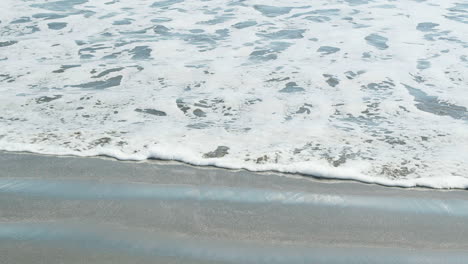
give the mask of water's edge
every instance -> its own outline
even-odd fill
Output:
[[[146,159],[136,159],[120,157],[115,155],[105,154],[106,153],[91,156],[81,155],[74,153],[58,155],[51,153],[44,153],[29,151],[12,151],[0,149],[0,153],[26,154],[29,155],[43,155],[53,157],[69,157],[92,158],[102,158],[114,160],[122,162],[152,162],[156,161],[167,162],[173,162],[196,167],[204,167],[231,170],[243,170],[255,173],[270,173],[274,176],[282,176],[294,178],[303,177],[320,181],[345,181],[367,184],[371,184],[387,187],[399,188],[417,190],[429,189],[442,190],[468,190],[468,178],[464,178],[460,177],[459,181],[453,181],[455,177],[450,178],[451,181],[443,182],[434,182],[434,179],[416,179],[410,180],[406,179],[400,180],[390,180],[383,178],[376,178],[363,175],[359,177],[353,176],[326,174],[316,174],[308,172],[307,169],[303,170],[294,169],[290,170],[286,167],[275,168],[275,165],[271,168],[261,169],[245,166],[234,166],[220,162],[206,161],[202,161],[194,162],[190,160],[169,158],[161,156],[150,157]]]

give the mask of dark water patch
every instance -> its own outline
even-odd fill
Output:
[[[209,106],[207,101],[205,100],[200,100],[200,101],[194,104],[194,106],[205,108],[210,108],[210,106]]]
[[[338,156],[339,157],[332,157],[328,154],[324,154],[324,158],[334,167],[339,167],[344,164],[345,164],[348,159],[352,159],[356,157],[356,154],[352,153],[346,153],[346,151],[342,151]]]
[[[216,44],[216,42],[219,38],[218,36],[210,34],[188,34],[182,37],[184,38],[182,39],[192,44],[196,45],[200,47],[206,47],[206,45],[211,45],[211,46]]]
[[[31,25],[33,26],[26,26],[25,28],[30,30],[29,34],[30,32],[30,34],[40,31],[39,27],[35,25]]]
[[[381,5],[373,6],[373,8],[377,8],[388,9],[392,9],[396,8],[396,5],[387,4],[383,4]]]
[[[196,33],[197,34],[205,32],[205,30],[201,29],[190,29],[189,32],[192,33]]]
[[[385,165],[383,166],[382,167],[381,174],[394,179],[404,178],[406,176],[412,173],[414,173],[414,169],[408,169],[408,167],[407,166],[403,166],[397,165],[396,167],[394,166],[389,165]]]
[[[367,4],[371,1],[369,0],[345,0],[345,2],[346,2],[351,6],[355,6],[360,5]]]
[[[282,78],[274,78],[266,80],[266,82],[278,82],[285,81],[290,79],[290,77],[286,77]]]
[[[82,54],[81,56],[80,54],[80,59],[84,60],[89,59],[91,59],[95,57],[94,55],[90,54]]]
[[[203,154],[203,158],[220,158],[225,156],[230,153],[228,152],[230,148],[226,146],[218,146],[216,149],[216,150]]]
[[[5,81],[6,79],[7,83],[12,83],[17,80],[16,79],[16,78],[12,76],[8,79],[8,78],[1,81]]]
[[[166,0],[162,1],[154,2],[151,6],[151,7],[156,8],[166,8],[174,4],[181,3],[185,1],[183,0]]]
[[[219,29],[214,32],[220,37],[218,38],[222,39],[227,38],[229,35],[229,29],[225,28],[223,29]]]
[[[417,65],[417,69],[422,70],[427,69],[431,67],[431,62],[426,60],[418,60]]]
[[[332,75],[328,74],[323,74],[323,77],[327,78],[326,79],[327,84],[332,87],[336,87],[340,82],[339,79]]]
[[[6,82],[10,83],[15,81],[15,77],[8,74],[1,74],[0,72],[0,79],[1,77],[0,81],[2,82],[6,81]],[[21,96],[23,96],[22,94]]]
[[[462,55],[461,57],[460,55],[460,60],[463,62],[468,62],[468,56],[466,55]]]
[[[290,82],[286,83],[284,88],[278,91],[281,93],[292,93],[301,92],[305,91],[305,89],[299,86],[298,86],[296,82]]]
[[[363,52],[361,58],[366,59],[368,59],[372,57],[371,52]]]
[[[350,71],[345,72],[345,74],[346,78],[350,79],[350,80],[355,78],[364,73],[366,72],[363,70],[361,70],[356,72]]]
[[[112,140],[111,138],[107,137],[102,137],[104,138],[100,138],[95,140],[90,143],[90,147],[103,146],[109,144]]]
[[[66,70],[72,68],[79,67],[82,65],[78,64],[76,65],[61,65],[60,69],[53,71],[53,73],[62,73]]]
[[[78,11],[70,14],[75,15],[83,15],[84,18],[88,18],[96,14],[96,12],[88,10],[80,10]]]
[[[35,33],[36,32],[40,31],[40,28],[35,24],[31,24],[29,25],[25,24],[20,26],[16,25],[10,26],[6,26],[1,29],[3,37],[4,36],[12,35],[19,36],[23,36]],[[2,37],[0,37],[0,42],[2,39]]]
[[[168,115],[164,112],[159,110],[153,109],[148,109],[150,108],[144,109],[136,108],[138,109],[135,109],[136,112],[148,114],[158,116],[166,116]]]
[[[254,9],[262,13],[262,15],[269,17],[274,17],[282,15],[287,14],[292,10],[292,7],[280,7],[264,5],[254,5]]]
[[[247,1],[243,0],[231,0],[228,4],[227,2],[227,6],[239,6],[246,7],[248,6],[244,3]]]
[[[318,10],[309,11],[307,12],[297,13],[291,16],[290,18],[294,18],[302,16],[305,16],[316,15],[328,17],[329,16],[336,16],[340,14],[340,9],[320,9]]]
[[[31,18],[29,17],[21,17],[19,18],[14,20],[9,24],[16,24],[27,23],[31,22]]]
[[[165,26],[161,25],[156,25],[153,29],[154,32],[158,34],[164,35],[168,35],[170,31],[170,29]]]
[[[243,21],[245,22],[240,22],[233,25],[231,26],[237,29],[241,29],[257,25],[257,22],[255,21]]]
[[[207,128],[212,124],[209,122],[199,122],[201,123],[196,123],[190,124],[186,126],[187,128],[198,129],[203,129]]]
[[[196,23],[199,24],[215,25],[218,24],[223,23],[230,20],[234,18],[235,17],[231,14],[227,14],[219,16],[218,16],[212,19],[206,21],[198,22]]]
[[[37,14],[33,14],[32,17],[38,19],[50,20],[61,19],[67,17],[68,15],[52,13],[39,13]]]
[[[438,40],[442,40],[452,42],[459,44],[464,48],[468,48],[468,43],[455,37],[448,37],[442,36],[438,38],[440,39]]]
[[[124,69],[124,67],[117,67],[119,68],[114,68],[102,71],[102,72],[95,76],[90,77],[92,78],[100,78],[109,74],[109,73],[116,72],[120,71]]]
[[[115,12],[110,12],[112,13],[109,13],[105,15],[98,17],[98,19],[105,19],[113,17],[119,14]]]
[[[468,3],[455,3],[455,6],[452,7],[448,9],[449,11],[454,12],[458,12],[467,13],[468,11]]]
[[[156,18],[149,20],[152,22],[157,23],[161,23],[173,21],[172,20],[171,18],[162,17],[158,17],[160,18]]]
[[[272,51],[278,52],[278,53],[283,51],[290,47],[293,44],[286,42],[274,42],[270,43],[270,46],[269,46]]]
[[[152,49],[147,46],[138,46],[136,47],[130,51],[130,54],[133,54],[132,59],[135,60],[146,60],[150,58],[151,56]]]
[[[376,83],[370,83],[365,86],[365,87],[367,90],[378,91],[388,91],[392,89],[395,85],[393,82],[387,81],[382,81],[384,82]]]
[[[32,4],[31,7],[35,7],[49,10],[54,11],[68,11],[73,10],[75,5],[78,5],[83,4],[88,2],[88,0],[62,0],[64,1],[49,2],[38,4]]]
[[[323,54],[323,55],[327,55],[335,53],[341,50],[340,49],[340,48],[329,46],[321,46],[321,48],[320,46],[318,50],[317,48],[317,52],[319,52]]]
[[[426,81],[422,76],[418,75],[414,75],[410,73],[410,74],[412,77],[412,79],[418,83],[422,83]]]
[[[269,46],[261,48],[257,48],[249,55],[249,59],[253,61],[265,61],[276,60],[278,56],[276,54],[280,53],[285,50],[292,45],[291,43],[283,42],[271,42]]]
[[[132,19],[124,18],[126,19],[118,20],[113,22],[113,25],[130,25],[132,23],[133,19]]]
[[[384,50],[388,48],[389,47],[386,43],[388,40],[388,38],[381,36],[377,34],[371,34],[367,36],[366,35],[365,39],[368,44],[377,48],[381,50]]]
[[[305,19],[311,21],[320,23],[327,22],[331,20],[331,18],[326,16],[308,16],[303,19]]]
[[[445,16],[448,19],[458,22],[466,24],[468,24],[468,3],[456,3],[455,6],[452,7],[448,9],[449,13],[449,14]]]
[[[60,30],[66,27],[67,25],[67,23],[63,22],[52,22],[47,24],[49,29],[54,30]]]
[[[97,50],[107,49],[111,47],[103,46],[97,46],[95,47],[91,47],[83,48],[78,51],[78,54],[89,53],[87,52],[91,53],[95,53],[96,49]]]
[[[257,103],[262,102],[263,100],[259,98],[253,98],[255,99],[250,99],[245,102],[245,105],[253,105]]]
[[[195,116],[200,117],[206,117],[206,113],[202,110],[198,108],[194,110],[193,113]]]
[[[46,103],[62,98],[62,95],[55,95],[53,96],[42,96],[38,98],[35,99],[35,100],[37,104]]]
[[[418,30],[424,32],[434,31],[435,29],[435,27],[439,26],[439,24],[430,22],[422,22],[424,23],[419,23],[416,28]]]
[[[352,23],[354,24],[353,27],[353,28],[357,29],[366,28],[370,27],[370,25],[364,24]]]
[[[213,9],[205,9],[203,12],[203,14],[208,15],[215,15],[219,13],[217,12],[221,10],[221,8],[219,7],[217,7]]]
[[[396,145],[406,145],[407,143],[403,140],[397,137],[392,136],[388,135],[385,135],[384,138],[380,139],[379,140],[387,143],[393,146]]]
[[[295,113],[298,114],[311,114],[311,108],[314,107],[310,104],[306,104],[308,103],[305,104],[298,109]]]
[[[119,55],[121,55],[121,52],[117,52],[115,53],[111,53],[113,54],[106,55],[102,57],[103,60],[114,59],[118,58]]]
[[[270,33],[258,33],[255,35],[271,39],[300,39],[304,37],[303,34],[306,31],[303,29],[297,29],[293,30],[281,30],[276,32]]]
[[[200,69],[208,67],[207,66],[207,65],[202,63],[200,64],[196,64],[196,63],[194,64],[186,64],[185,67],[190,68]],[[188,87],[190,91],[190,84]]]
[[[132,68],[136,68],[139,72],[145,69],[143,68],[145,67],[143,67],[139,65],[132,65],[127,67]]]
[[[439,100],[437,96],[431,96],[420,90],[405,84],[403,84],[409,92],[414,98],[417,103],[416,106],[419,110],[441,116],[449,116],[455,119],[468,120],[468,115],[467,108],[462,106],[458,106],[444,101]]]
[[[112,87],[119,86],[123,77],[122,75],[118,75],[120,76],[113,77],[103,81],[98,81],[90,82],[82,84],[76,85],[70,85],[69,87],[81,88],[88,89],[104,89]]]
[[[197,46],[199,48],[203,49],[202,51],[215,48],[217,41],[220,41],[226,39],[229,35],[229,29],[224,28],[226,29],[219,29],[215,31],[215,34],[209,34],[205,33],[199,34],[173,34],[170,36],[175,37],[181,39],[189,43],[190,44]]]
[[[144,34],[146,33],[148,29],[151,29],[149,28],[145,28],[147,29],[143,29],[134,31],[124,31],[120,32],[120,34],[125,35],[129,35]],[[112,36],[110,32],[109,35],[110,36]]]
[[[190,108],[183,100],[179,98],[180,99],[176,99],[176,104],[179,110],[181,110],[184,114],[188,114],[187,113]]]
[[[0,42],[0,47],[4,47],[13,45],[19,42],[17,41],[3,41],[5,42]]]
[[[87,44],[87,42],[80,40],[75,40],[75,44],[78,44],[76,45],[81,46]]]
[[[260,164],[264,164],[270,161],[271,159],[268,155],[265,155],[258,157],[254,159],[255,161],[255,163]]]

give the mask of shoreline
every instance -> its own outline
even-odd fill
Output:
[[[177,162],[154,161],[148,162],[124,162],[107,158],[58,157],[34,154],[0,152],[0,255],[9,263],[30,263],[34,260],[46,263],[151,263],[157,261],[168,263],[307,263],[316,262],[339,263],[402,263],[410,260],[414,263],[464,263],[468,256],[468,197],[466,191],[386,187],[349,181],[320,180],[301,177],[283,177],[274,173],[255,173],[243,170],[230,170],[208,167],[197,167]]]
[[[448,191],[453,190],[468,190],[468,183],[468,179],[460,177],[467,182],[460,184],[466,187],[451,187],[451,183],[445,183],[445,186],[437,186],[431,183],[424,183],[426,179],[424,177],[422,183],[410,183],[411,180],[406,179],[400,180],[393,180],[382,178],[371,179],[370,175],[363,178],[357,177],[341,177],[317,175],[300,172],[293,172],[273,169],[259,170],[251,169],[244,167],[234,167],[219,165],[216,163],[204,163],[198,164],[194,162],[183,160],[158,157],[150,157],[146,159],[126,159],[106,154],[102,154],[91,156],[84,156],[73,154],[66,154],[60,155],[45,153],[40,153],[32,151],[18,151],[0,150],[0,154],[5,153],[31,155],[39,155],[51,157],[88,158],[106,159],[121,162],[141,163],[150,162],[172,163],[189,166],[196,168],[208,168],[232,171],[244,171],[256,174],[274,174],[278,176],[294,178],[306,178],[317,181],[328,181],[351,182],[381,186],[389,188],[411,189]]]

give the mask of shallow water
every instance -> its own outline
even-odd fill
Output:
[[[50,154],[103,155],[139,160],[150,158],[175,159],[195,164],[258,170],[276,170],[402,186],[418,185],[439,188],[468,187],[468,61],[466,56],[468,44],[468,5],[457,1],[386,1],[382,0],[284,1],[233,1],[218,0],[209,2],[185,0],[148,1],[46,0],[23,1],[5,0],[0,5],[0,149],[19,151],[23,150]]]

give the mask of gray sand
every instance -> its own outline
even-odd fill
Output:
[[[102,158],[59,157],[29,154],[0,152],[0,263],[260,263],[468,263],[468,192],[424,189],[403,189],[351,182],[325,181],[302,177],[272,173],[256,173],[204,167],[200,168],[174,162],[153,161],[145,162],[125,162]]]

